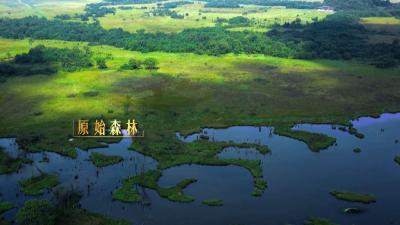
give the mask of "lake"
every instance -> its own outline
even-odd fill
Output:
[[[109,217],[126,219],[135,224],[244,224],[248,225],[267,224],[302,224],[307,218],[314,217],[326,218],[337,224],[379,225],[400,224],[400,215],[397,208],[400,203],[400,166],[394,162],[394,157],[400,154],[400,143],[395,142],[400,139],[400,114],[382,114],[379,118],[363,117],[351,123],[366,137],[361,139],[328,125],[299,124],[293,129],[322,133],[337,138],[337,144],[318,153],[310,151],[305,143],[290,138],[274,135],[272,127],[235,126],[222,129],[205,128],[199,133],[184,137],[177,134],[178,139],[189,142],[198,139],[201,133],[205,133],[210,137],[210,141],[232,141],[238,143],[255,143],[269,146],[272,152],[264,156],[253,149],[243,149],[230,147],[223,150],[217,157],[226,158],[261,159],[265,179],[269,184],[262,197],[252,197],[253,178],[246,169],[235,166],[219,166],[184,165],[164,170],[159,182],[160,186],[171,186],[186,178],[197,178],[198,182],[191,184],[184,190],[185,194],[195,197],[195,201],[191,203],[175,203],[159,197],[155,191],[143,188],[139,192],[151,202],[151,206],[138,203],[124,203],[112,200],[111,192],[120,186],[123,179],[157,167],[157,161],[129,149],[131,139],[123,139],[120,143],[110,144],[108,148],[100,148],[87,151],[79,150],[77,159],[72,159],[53,153],[45,153],[50,160],[50,163],[40,163],[44,153],[31,153],[27,156],[36,162],[32,166],[26,165],[17,173],[9,175],[0,175],[0,187],[1,199],[21,206],[29,197],[19,192],[18,180],[39,174],[38,170],[59,175],[62,186],[73,188],[82,192],[81,206],[91,211],[101,213]],[[329,192],[338,190],[371,194],[377,197],[377,202],[369,205],[340,201],[331,196]],[[125,160],[118,164],[98,169],[88,159],[92,152],[122,156]],[[0,139],[0,143],[11,155],[16,156],[21,152],[13,139]],[[200,202],[205,199],[222,199],[225,204],[220,207],[205,206]],[[353,215],[344,213],[343,209],[350,207],[363,208],[364,213]],[[5,214],[6,219],[13,219],[18,209],[13,209]],[[47,193],[39,198],[51,199],[52,193]],[[354,153],[353,148],[361,148],[361,153]]]

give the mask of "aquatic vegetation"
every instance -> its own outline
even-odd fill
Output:
[[[128,222],[123,220],[116,220],[108,218],[100,214],[96,213],[89,212],[86,210],[78,207],[72,208],[74,207],[70,207],[62,210],[63,214],[57,214],[56,217],[59,221],[55,224],[58,225],[92,225],[96,224],[103,225],[103,224],[110,225],[128,225],[132,224]]]
[[[217,199],[206,199],[201,202],[204,204],[210,206],[222,206],[224,204],[223,200]]]
[[[0,202],[0,215],[7,211],[16,207],[14,204],[7,202]]]
[[[95,68],[75,72],[58,73],[51,77],[39,76],[12,78],[0,84],[2,96],[0,103],[2,110],[0,120],[1,136],[14,135],[23,148],[30,151],[39,152],[50,150],[66,156],[76,157],[75,146],[84,149],[105,145],[98,140],[73,138],[71,134],[71,120],[83,114],[88,118],[98,118],[101,114],[104,118],[125,120],[133,116],[145,126],[146,138],[133,140],[132,149],[155,159],[159,170],[185,164],[194,164],[218,166],[237,165],[247,169],[255,179],[253,185],[259,185],[252,194],[259,195],[263,192],[258,188],[265,187],[255,178],[262,178],[262,168],[259,162],[252,160],[224,160],[217,157],[218,153],[232,144],[202,140],[191,143],[183,143],[176,139],[176,132],[184,133],[200,131],[202,127],[226,127],[234,125],[267,126],[275,126],[277,134],[281,130],[285,130],[287,136],[304,141],[314,152],[327,147],[334,143],[333,138],[308,132],[289,130],[295,123],[323,123],[347,125],[349,118],[361,115],[376,115],[382,112],[382,107],[389,111],[396,111],[400,106],[390,99],[396,99],[400,80],[395,69],[382,70],[350,62],[325,60],[317,61],[284,59],[264,56],[226,55],[218,57],[191,54],[149,53],[139,53],[106,46],[89,46],[94,54],[112,54],[113,58],[106,62],[109,69],[100,71]],[[130,58],[141,60],[148,58],[156,58],[159,62],[159,72],[152,72],[143,70],[117,71]],[[12,40],[0,39],[1,56],[5,56],[8,51],[13,55],[29,51],[29,40]],[[35,40],[35,44],[43,44],[47,46],[64,47],[79,45],[86,47],[87,43]],[[143,185],[133,183],[121,192],[130,191],[126,196],[121,195],[119,199],[137,200],[138,193],[134,185]],[[167,192],[155,182],[150,186],[161,193]],[[84,93],[98,90],[99,96],[85,97]],[[382,87],[377,91],[364,88],[376,85]],[[34,116],[31,112],[44,112],[38,116]],[[25,123],[20,123],[19,119],[24,119]],[[26,110],[20,110],[23,104]]]
[[[120,156],[111,156],[93,152],[90,156],[90,160],[94,163],[96,167],[103,167],[119,163],[119,162],[123,161],[123,158]]]
[[[252,143],[241,143],[235,144],[237,143],[233,144],[231,145],[233,146],[226,146],[228,147],[245,148],[253,148],[255,149],[262,154],[266,154],[272,151],[270,149],[267,145],[256,144]]]
[[[113,220],[96,213],[91,213],[86,210],[79,207],[78,202],[74,202],[76,200],[68,199],[72,201],[69,204],[63,205],[59,203],[53,204],[51,202],[44,200],[31,200],[27,201],[17,214],[17,220],[19,224],[24,225],[77,225],[75,224],[84,225],[102,224],[113,225],[129,225],[129,223],[125,221],[121,220]]]
[[[195,164],[204,165],[221,166],[234,165],[242,167],[248,170],[252,175],[254,179],[258,178],[262,179],[263,174],[260,160],[234,159],[220,159],[215,156],[225,148],[230,147],[244,147],[255,148],[261,152],[266,152],[270,150],[267,147],[255,144],[251,144],[245,143],[241,144],[222,142],[211,142],[207,140],[202,140],[202,139],[188,143],[179,141],[174,139],[173,140],[165,138],[160,142],[143,142],[142,140],[132,143],[132,149],[133,149],[141,153],[152,157],[159,161],[158,168],[160,169],[164,169],[175,166],[186,164]],[[169,154],[165,154],[165,150],[169,150]]]
[[[31,163],[31,160],[23,158],[14,158],[10,157],[0,146],[0,174],[7,174],[11,173],[16,172],[24,165],[22,164]]]
[[[20,181],[21,189],[22,192],[27,195],[40,195],[44,193],[44,190],[49,189],[59,184],[58,177],[55,175],[47,174],[43,173],[38,176],[36,176],[23,180]]]
[[[221,159],[221,161],[225,163],[227,165],[235,165],[243,167],[250,171],[250,172],[255,180],[255,184],[260,183],[259,180],[257,183],[256,180],[262,179],[263,174],[260,160],[255,160],[239,159],[234,158],[230,159]]]
[[[318,218],[313,218],[311,219],[310,219],[304,222],[304,225],[338,225],[336,224],[335,224],[326,219]]]
[[[259,197],[262,196],[263,192],[263,190],[256,188],[254,188],[253,192],[250,194],[255,197]]]
[[[357,202],[367,204],[374,203],[376,202],[376,198],[373,196],[368,194],[364,194],[351,192],[344,192],[334,191],[330,193],[333,196],[337,199],[340,200],[342,200],[350,202]]]
[[[288,137],[302,141],[307,144],[311,151],[318,152],[322,150],[326,149],[336,143],[336,139],[323,134],[307,132],[308,131],[299,131],[290,129],[290,127],[278,127],[274,130],[276,134]]]
[[[359,133],[357,129],[351,126],[348,130],[349,134],[353,135],[358,138],[361,139],[362,139],[366,136],[363,135],[365,134]]]
[[[55,212],[54,208],[48,201],[44,200],[30,200],[26,202],[25,202],[24,206],[19,210],[17,214],[17,218],[18,224],[25,225],[55,225]]]
[[[395,155],[394,161],[400,165],[400,155],[396,156]]]
[[[266,181],[260,178],[256,178],[258,179],[255,179],[255,188],[262,190],[265,190],[267,187],[268,186]]]
[[[124,184],[113,192],[113,199],[122,201],[131,202],[137,202],[142,200],[142,199],[137,192],[134,186],[137,185],[155,190],[160,196],[174,202],[191,202],[194,200],[192,197],[188,196],[183,193],[183,189],[189,185],[197,181],[196,179],[185,179],[180,182],[176,185],[172,187],[160,187],[157,183],[162,174],[159,170],[151,170],[143,174],[128,178],[122,182]]]
[[[112,196],[113,200],[116,200],[124,202],[139,202],[143,201],[143,200],[142,196],[138,193],[137,188],[135,185],[133,180],[128,178],[128,179],[123,180],[122,186],[113,191]]]

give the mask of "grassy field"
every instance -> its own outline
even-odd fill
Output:
[[[344,123],[353,116],[398,110],[398,101],[400,94],[398,87],[400,81],[397,69],[383,70],[360,64],[340,61],[312,61],[276,58],[257,55],[229,55],[218,57],[191,54],[151,53],[139,53],[106,46],[96,46],[91,48],[95,56],[111,54],[113,58],[107,62],[109,69],[105,70],[92,69],[70,73],[60,73],[54,76],[15,77],[0,85],[1,89],[0,105],[2,106],[0,123],[4,129],[0,130],[3,136],[29,133],[40,129],[39,124],[44,123],[51,125],[41,132],[46,136],[53,136],[63,140],[71,133],[71,123],[73,118],[102,116],[111,117],[123,117],[134,116],[146,121],[146,128],[160,124],[155,122],[159,113],[165,114],[163,120],[164,128],[173,131],[191,132],[205,126],[224,126],[236,124],[272,123],[278,121],[289,123],[302,121],[319,122],[335,122]],[[28,40],[12,40],[0,39],[0,58],[27,51],[31,47],[40,44],[56,47],[84,46],[84,43],[56,41],[35,41],[31,46]],[[156,72],[142,70],[136,71],[117,71],[129,58],[144,59],[149,57],[156,58],[160,63],[160,69]],[[85,92],[99,92],[98,96],[90,97],[84,96]],[[35,116],[35,112],[42,112],[40,116]],[[22,105],[27,110],[20,110]]]
[[[273,7],[247,6],[235,9],[229,8],[204,8],[204,3],[200,2],[196,2],[192,4],[183,5],[171,10],[176,11],[178,14],[185,15],[185,19],[173,19],[168,16],[154,16],[149,14],[157,4],[130,5],[135,8],[131,10],[124,10],[118,9],[115,15],[110,14],[99,19],[102,26],[106,28],[112,28],[119,27],[131,32],[144,29],[149,32],[178,32],[190,28],[208,27],[215,26],[215,22],[217,18],[223,18],[227,19],[238,16],[243,16],[252,20],[254,24],[249,27],[234,28],[233,30],[244,30],[244,29],[263,32],[267,30],[266,28],[276,23],[282,24],[286,22],[291,22],[301,17],[302,23],[311,22],[314,17],[321,19],[325,18],[329,13],[303,9],[288,9],[281,7]],[[146,6],[146,10],[141,8]]]
[[[60,1],[44,0],[36,0],[32,1],[22,0],[13,1],[5,0],[0,0],[0,13],[1,17],[21,18],[26,16],[30,16],[34,15],[39,16],[43,16],[48,18],[52,18],[57,15],[62,14],[67,14],[72,15],[76,13],[82,13],[84,9],[86,4],[95,2],[99,2],[96,0],[64,0]]]
[[[351,62],[322,60],[312,61],[277,58],[258,55],[242,55],[208,56],[183,53],[179,54],[154,52],[150,53],[142,53],[124,50],[108,46],[90,46],[94,58],[108,56],[107,69],[103,70],[93,68],[75,72],[62,72],[49,76],[13,77],[0,84],[0,136],[15,136],[25,149],[32,151],[49,150],[73,157],[76,155],[75,147],[88,148],[100,145],[95,139],[84,139],[76,138],[71,141],[72,121],[81,118],[93,120],[102,117],[106,122],[116,119],[123,121],[135,118],[146,132],[145,138],[134,139],[132,148],[158,160],[158,169],[189,163],[212,165],[237,165],[245,168],[254,176],[255,196],[259,196],[266,187],[259,161],[233,159],[227,160],[216,159],[215,155],[230,143],[212,143],[207,141],[184,143],[176,140],[175,132],[187,134],[197,131],[203,127],[225,127],[233,125],[272,125],[285,132],[285,136],[293,137],[306,143],[315,151],[328,147],[334,141],[328,137],[306,132],[290,132],[290,127],[299,122],[348,124],[349,119],[363,115],[377,115],[383,112],[399,111],[400,89],[400,80],[398,68],[384,70],[361,64]],[[85,47],[85,43],[58,41],[37,41],[0,39],[0,59],[4,60],[18,53],[26,52],[32,47],[41,44],[51,47]],[[118,68],[132,58],[138,59],[155,58],[160,62],[158,71],[141,70],[129,71],[122,71]],[[252,146],[263,152],[267,149]],[[97,95],[86,95],[93,92]]]
[[[178,14],[185,15],[185,19],[173,19],[168,16],[153,16],[150,12],[156,8],[157,4],[145,4],[123,5],[133,7],[133,9],[120,9],[119,5],[109,6],[116,8],[116,15],[110,14],[99,18],[101,25],[106,28],[122,28],[127,31],[133,32],[139,30],[145,30],[149,32],[178,32],[190,28],[210,27],[215,26],[217,17],[228,19],[237,16],[243,16],[253,20],[253,25],[248,27],[242,27],[231,29],[240,31],[247,30],[264,32],[268,30],[267,28],[275,23],[282,24],[286,22],[292,22],[297,18],[301,18],[302,22],[311,22],[314,17],[321,19],[330,14],[328,13],[315,10],[299,9],[286,9],[282,7],[264,7],[251,5],[236,9],[228,8],[204,8],[204,2],[196,2],[193,4],[183,5],[171,10],[176,11]],[[49,0],[39,0],[31,1],[21,0],[12,2],[5,0],[0,0],[0,15],[4,17],[19,18],[33,15],[46,17],[52,19],[55,15],[66,14],[72,15],[83,13],[86,4],[100,1],[96,0],[65,0],[56,2]]]
[[[376,32],[376,34],[371,34],[369,37],[369,42],[372,43],[392,43],[394,40],[399,39],[400,31],[400,19],[393,17],[365,17],[360,19],[360,23],[366,27],[369,30]]]
[[[361,23],[364,24],[378,24],[395,25],[400,25],[400,19],[393,17],[363,17],[365,18],[361,18]]]

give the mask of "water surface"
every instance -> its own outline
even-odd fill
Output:
[[[71,159],[52,153],[46,153],[50,159],[50,163],[38,163],[43,153],[29,154],[29,158],[35,160],[37,168],[46,172],[57,173],[64,185],[69,185],[83,192],[82,206],[92,211],[102,213],[111,217],[126,219],[136,224],[249,224],[300,224],[309,217],[322,217],[343,225],[347,224],[370,225],[400,224],[400,215],[397,210],[400,203],[400,166],[393,161],[395,155],[400,155],[400,144],[394,141],[400,139],[400,114],[384,114],[379,118],[364,117],[352,122],[354,126],[366,136],[363,140],[334,128],[330,125],[314,125],[306,124],[298,125],[294,129],[318,132],[337,138],[337,144],[319,153],[311,152],[303,142],[273,134],[273,127],[236,126],[224,129],[216,129],[206,128],[199,133],[184,137],[177,134],[178,139],[189,142],[198,139],[201,133],[207,134],[211,141],[233,141],[237,143],[255,143],[268,145],[272,150],[271,154],[263,155],[252,149],[225,148],[217,157],[224,158],[261,159],[265,179],[268,183],[268,187],[263,196],[257,198],[250,195],[253,190],[251,174],[243,168],[235,166],[217,166],[183,165],[165,170],[158,183],[163,186],[173,185],[186,178],[197,178],[198,182],[192,184],[185,189],[185,194],[193,196],[196,200],[191,204],[174,203],[160,197],[152,190],[142,189],[141,193],[153,203],[149,206],[144,206],[138,203],[123,203],[111,200],[111,192],[120,185],[122,179],[156,167],[157,162],[134,151],[128,150],[131,140],[125,139],[107,148],[86,151],[78,150],[78,159]],[[35,167],[25,166],[18,174],[0,175],[1,199],[22,205],[28,198],[19,192],[18,180],[37,174]],[[339,201],[330,196],[329,192],[335,190],[345,190],[373,194],[378,198],[377,203],[368,205]],[[88,159],[91,152],[124,156],[124,162],[100,169],[96,168]],[[18,147],[13,139],[0,139],[0,145],[6,147],[7,151],[15,155],[19,152]],[[211,207],[201,204],[202,199],[216,198],[224,200],[224,207]],[[348,215],[343,213],[342,209],[348,207],[360,207],[366,210],[364,214]],[[17,210],[12,210],[5,215],[11,220]],[[362,153],[354,153],[353,148],[361,147]],[[41,198],[51,198],[51,194],[46,194]]]

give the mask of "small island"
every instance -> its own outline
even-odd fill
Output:
[[[124,160],[123,159],[123,158],[119,156],[111,156],[98,153],[95,152],[90,155],[90,159],[96,167],[105,167],[111,165],[116,164]]]
[[[27,195],[31,195],[33,196],[38,195],[42,195],[44,192],[44,190],[54,187],[59,184],[58,177],[55,175],[47,174],[43,173],[38,176],[36,176],[26,179],[20,181],[21,189],[22,192]]]
[[[204,204],[210,206],[222,206],[224,204],[223,200],[217,199],[206,199],[201,202]]]
[[[336,199],[351,202],[356,202],[366,204],[374,203],[376,202],[376,198],[373,196],[368,194],[364,194],[351,192],[345,192],[334,191],[330,193],[330,194],[336,198]]]
[[[394,160],[396,163],[400,165],[400,155],[396,155],[398,156],[395,156]]]

